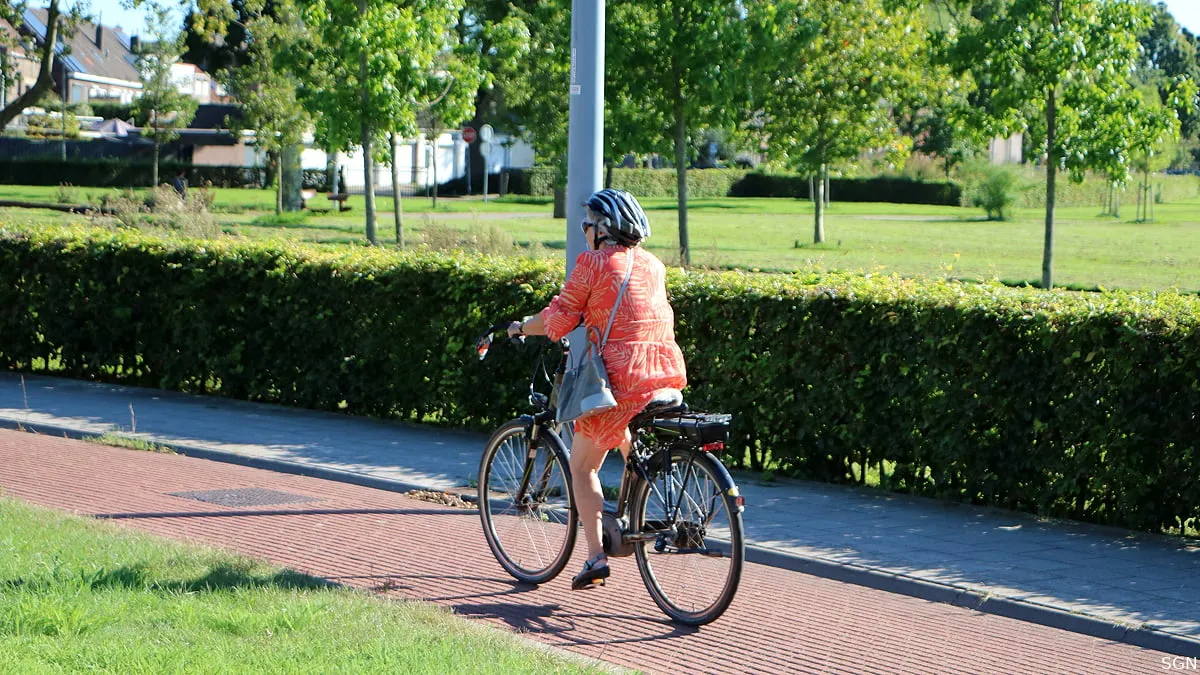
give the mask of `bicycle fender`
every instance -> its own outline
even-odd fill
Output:
[[[723,463],[710,455],[700,455],[708,458],[710,464],[720,481],[721,491],[731,510],[735,510],[739,513],[744,512],[744,498],[741,497],[739,489],[726,468]]]

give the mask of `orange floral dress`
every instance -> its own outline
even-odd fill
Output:
[[[656,256],[640,248],[609,247],[581,253],[562,291],[542,313],[546,334],[553,340],[559,339],[578,327],[581,316],[590,333],[593,326],[602,337],[626,273],[628,256],[635,255],[629,283],[617,311],[608,341],[602,352],[617,408],[575,420],[575,433],[586,436],[604,448],[613,448],[622,443],[626,426],[652,399],[655,392],[664,388],[683,389],[686,385],[686,371],[683,356],[675,340],[673,311],[667,299],[664,265]]]

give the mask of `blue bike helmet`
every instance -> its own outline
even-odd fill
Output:
[[[605,231],[608,238],[623,246],[632,246],[649,237],[651,233],[649,222],[643,209],[635,197],[627,191],[611,189],[602,189],[592,194],[584,204],[589,209],[597,215],[606,219],[608,223],[599,223],[601,231]]]

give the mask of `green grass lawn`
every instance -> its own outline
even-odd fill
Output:
[[[443,609],[424,604],[381,600],[360,592],[331,587],[316,579],[212,550],[167,542],[101,522],[50,512],[0,496],[0,672],[25,673],[98,672],[130,674],[269,672],[326,673],[589,672],[579,663],[526,644],[505,631],[467,622]]]
[[[875,203],[832,203],[826,222],[826,243],[812,245],[812,204],[792,199],[694,199],[689,205],[689,230],[693,264],[707,268],[788,271],[813,269],[897,273],[909,276],[948,276],[975,280],[1036,281],[1040,279],[1045,213],[1039,209],[1016,209],[1010,222],[985,222],[979,209]],[[1132,205],[1126,205],[1123,219],[1101,216],[1099,207],[1060,208],[1056,214],[1055,281],[1061,286],[1200,291],[1200,198],[1185,202],[1157,205],[1154,223],[1134,223]],[[550,218],[550,200],[515,196],[492,200],[441,198],[435,210],[427,197],[402,199],[407,242],[418,243],[431,228],[501,229],[519,244],[535,244],[544,255],[559,256],[565,246],[567,222]],[[351,212],[308,213],[300,220],[274,221],[271,191],[217,189],[215,207],[224,231],[249,238],[288,238],[333,245],[360,244],[366,240],[362,196],[350,197]],[[655,233],[648,246],[668,262],[678,263],[677,210],[673,199],[644,199]],[[0,199],[54,200],[56,187],[0,186]],[[80,219],[47,212],[0,209],[0,222]],[[383,243],[395,241],[391,198],[379,198],[378,234]],[[309,203],[316,210],[330,207],[320,195]],[[80,193],[98,196],[103,189],[76,188]]]

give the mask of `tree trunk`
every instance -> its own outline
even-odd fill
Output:
[[[1055,86],[1051,85],[1047,92],[1047,106],[1046,111],[1047,127],[1046,148],[1047,168],[1046,207],[1043,262],[1042,269],[1042,288],[1050,290],[1053,286],[1053,244],[1056,178],[1058,163],[1055,153],[1057,114],[1057,106]],[[1062,0],[1052,0],[1052,22],[1056,32],[1061,28],[1061,20]]]
[[[396,148],[399,139],[395,133],[389,134],[391,165],[391,176],[394,207],[393,209],[396,243],[401,250],[405,247],[403,225],[403,216],[399,183],[399,175],[398,160]]]
[[[1054,149],[1056,138],[1056,97],[1053,87],[1047,93],[1047,108],[1046,112],[1047,124],[1046,153],[1047,161],[1046,184],[1046,200],[1044,249],[1041,286],[1045,289],[1053,288],[1053,244],[1056,189],[1057,161]]]
[[[160,139],[157,122],[157,110],[153,110],[151,120],[154,141],[152,175],[152,182],[151,187],[156,188],[159,184]]]
[[[281,215],[283,211],[283,155],[280,151],[279,157],[276,163],[276,204],[275,209],[276,215]]]
[[[606,173],[605,178],[604,185],[606,189],[611,189],[612,187],[613,172],[614,170],[613,162],[610,160],[606,162]]]
[[[1153,195],[1153,187],[1150,180],[1150,173],[1148,168],[1143,174],[1144,193],[1146,201],[1145,218],[1146,222],[1152,222],[1154,218],[1153,211],[1154,200]]]
[[[431,154],[432,159],[430,168],[432,172],[432,207],[435,211],[437,207],[438,189],[438,176],[437,172],[438,158],[438,140],[441,134],[441,129],[433,129],[433,150]]]
[[[677,177],[677,192],[680,264],[687,267],[691,264],[688,232],[687,195],[686,138],[686,124],[683,107],[682,93],[676,85],[674,110],[675,118],[675,158]]]
[[[555,186],[553,189],[553,198],[552,217],[555,219],[564,219],[567,217],[566,198],[566,186]]]
[[[365,177],[364,184],[364,201],[366,236],[371,245],[378,245],[377,228],[377,222],[375,208],[373,145],[371,139],[371,133],[365,121],[362,126],[362,137],[361,142],[363,154],[363,161]]]
[[[368,241],[371,245],[377,245],[374,181],[374,171],[372,137],[372,130],[368,121],[368,94],[365,86],[361,88],[360,132],[365,176],[364,181],[364,203],[366,234]],[[364,50],[359,56],[359,70],[360,82],[366,83],[368,79],[367,60],[367,54]],[[359,8],[361,13],[365,15],[367,9],[366,0],[359,0]]]
[[[818,173],[813,182],[815,187],[814,202],[814,244],[821,244],[825,242],[824,223],[825,191],[825,177],[826,165],[822,164],[818,169]]]
[[[57,56],[55,48],[59,41],[58,21],[60,13],[58,0],[52,0],[47,9],[47,34],[40,47],[40,67],[35,84],[0,111],[0,130],[2,130],[26,108],[36,104],[46,92],[51,91],[54,85],[53,66]],[[64,107],[66,98],[64,91]]]

